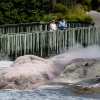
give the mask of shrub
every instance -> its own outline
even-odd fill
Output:
[[[90,16],[86,16],[85,19],[86,20],[84,21],[93,22],[93,20]]]
[[[67,12],[67,6],[64,5],[59,3],[60,4],[55,4],[53,7],[53,11],[54,13],[58,12],[59,13],[63,13],[63,14]]]
[[[66,14],[66,19],[71,20],[83,20],[84,22],[85,18],[85,15],[86,17],[85,11],[82,5],[76,5],[74,9],[69,9],[67,13]]]
[[[97,12],[100,12],[100,5],[97,10]]]
[[[66,13],[65,18],[65,19],[70,20],[75,20],[76,19],[74,11],[71,9]]]
[[[57,20],[62,20],[60,19],[65,18],[65,14],[59,13],[55,13],[56,17],[57,15]]]
[[[0,24],[3,24],[4,22],[3,14],[2,14],[0,10]]]
[[[85,11],[82,5],[76,5],[75,9],[75,13],[76,19],[81,20],[85,20],[85,15],[86,17],[85,12]]]
[[[87,5],[85,5],[83,6],[85,11],[90,11],[91,9],[91,7]]]
[[[44,15],[43,20],[46,21],[51,21],[53,19],[57,20],[57,16],[53,14],[47,14],[49,15]]]

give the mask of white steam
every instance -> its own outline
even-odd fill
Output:
[[[78,44],[74,46],[69,48],[66,52],[67,53],[63,53],[59,55],[57,55],[53,57],[49,58],[49,59],[55,63],[56,64],[58,65],[56,66],[64,66],[69,62],[74,59],[79,58],[91,58],[89,59],[94,58],[100,58],[100,46],[94,45],[83,48],[81,45]],[[6,54],[2,53],[0,55],[1,58],[0,59],[1,60],[0,63],[0,67],[4,67],[2,66],[6,67],[11,65],[12,63],[12,61],[7,61],[10,59],[6,56],[4,55]]]
[[[67,52],[59,55],[57,55],[49,59],[56,63],[59,63],[66,64],[70,61],[77,58],[90,58],[88,59],[96,58],[100,58],[100,46],[94,45],[83,48],[81,45],[78,44],[70,48],[66,51]]]

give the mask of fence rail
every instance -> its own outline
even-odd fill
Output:
[[[71,28],[64,31],[56,30],[58,31],[54,34],[53,34],[48,31],[44,31],[40,32],[41,31],[31,32],[29,33],[25,32],[13,34],[6,34],[0,35],[0,50],[4,52],[8,55],[13,56],[16,58],[19,56],[27,54],[34,54],[43,57],[46,55],[46,56],[50,56],[54,52],[57,54],[61,53],[62,51],[65,52],[68,47],[72,47],[77,43],[79,43],[85,46],[96,44],[96,45],[100,45],[100,27],[79,27],[77,28]]]
[[[15,34],[13,33],[19,33],[20,35],[20,32],[26,32],[41,31],[46,31],[50,29],[49,26],[50,22],[34,22],[32,23],[26,23],[14,24],[10,24],[0,25],[0,34],[13,34],[11,33]],[[74,20],[67,20],[68,26],[68,28],[85,27],[93,26],[95,24],[91,22],[80,21]],[[57,27],[58,25],[58,23],[60,22],[56,21]]]

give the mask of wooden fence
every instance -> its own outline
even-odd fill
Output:
[[[51,28],[49,28],[50,24],[50,22],[34,22],[32,23],[26,23],[14,24],[10,24],[0,25],[0,34],[10,34],[19,33],[20,34],[22,32],[26,32],[41,31],[47,31]],[[93,23],[83,21],[71,20],[67,20],[68,28],[84,27],[94,26],[93,25],[95,24]],[[56,21],[57,27],[59,22],[58,21],[57,22]]]
[[[76,28],[71,28],[64,31],[58,30],[57,31],[54,35],[48,31],[45,31],[27,32],[11,34],[6,34],[0,35],[0,50],[4,52],[8,55],[10,56],[14,56],[16,59],[19,56],[27,54],[32,54],[37,55],[42,57],[47,56],[49,56],[54,53],[57,54],[61,53],[60,51],[66,52],[66,49],[70,47],[72,47],[77,43],[79,43],[83,45],[83,46],[94,45],[92,44],[99,45],[100,45],[100,27],[80,27]]]

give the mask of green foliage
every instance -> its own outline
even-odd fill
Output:
[[[42,11],[36,10],[32,11],[35,12],[30,16],[28,16],[28,20],[27,18],[28,22],[33,22],[36,21],[34,22],[38,21],[36,22],[41,21],[42,21],[44,16],[44,11],[40,10]]]
[[[52,19],[59,20],[62,18],[73,20],[89,20],[87,19],[91,20],[89,18],[85,18],[86,16],[85,17],[85,12],[86,11],[90,9],[91,8],[90,6],[91,0],[81,0],[81,1],[79,0],[0,0],[0,24],[13,23],[21,23],[41,21],[51,21]],[[79,3],[83,5],[83,7],[81,5],[76,5],[79,1],[81,2]],[[98,0],[98,4],[100,4],[100,0]],[[84,12],[83,8],[84,6],[84,8],[86,10]],[[98,10],[99,11],[100,7]]]
[[[77,1],[78,0],[55,0],[58,2],[56,3],[60,3],[67,6],[67,8],[71,8],[70,9],[72,8],[76,5]]]
[[[6,10],[10,10],[13,6],[14,5],[10,2],[8,3],[2,3],[0,4],[1,8],[1,9]]]
[[[65,17],[65,19],[71,20],[75,20],[75,14],[74,10],[70,9],[69,10],[66,14]]]
[[[56,13],[56,12],[61,13],[66,13],[67,11],[67,7],[65,5],[61,4],[55,4],[53,7],[53,12]]]
[[[97,10],[97,12],[100,12],[100,5]]]
[[[77,20],[85,20],[85,15],[86,17],[84,9],[81,5],[77,5],[76,4],[75,9],[69,9],[69,10],[66,15],[66,19]]]
[[[79,3],[84,7],[85,11],[90,11],[92,7],[91,7],[93,0],[77,0],[78,2]]]
[[[97,11],[100,12],[100,0],[98,0],[98,7]]]
[[[75,8],[75,13],[76,19],[80,20],[84,20],[86,15],[85,16],[85,12],[84,9],[82,5],[76,5]]]
[[[0,23],[3,24],[4,24],[4,18],[2,12],[0,10]]]
[[[62,14],[64,13],[55,13],[56,17],[57,15],[57,20],[61,20],[62,18],[67,19],[65,17],[66,13]]]
[[[58,19],[56,15],[52,14],[47,14],[49,15],[44,15],[44,16],[43,20],[46,21],[51,21],[53,19],[57,20]]]
[[[85,11],[90,11],[90,8],[86,5],[83,6]]]
[[[69,9],[64,13],[58,12],[60,13],[49,14],[44,16],[44,21],[49,21],[53,19],[58,20],[62,19],[60,18],[65,18],[67,20],[76,20],[89,21],[93,21],[93,20],[90,16],[86,16],[86,13],[83,7],[84,6],[77,4],[79,5],[76,5],[74,9]]]
[[[83,0],[83,4],[90,5],[91,5],[92,0]]]
[[[90,16],[86,16],[85,19],[86,20],[84,21],[93,22],[93,20]]]

